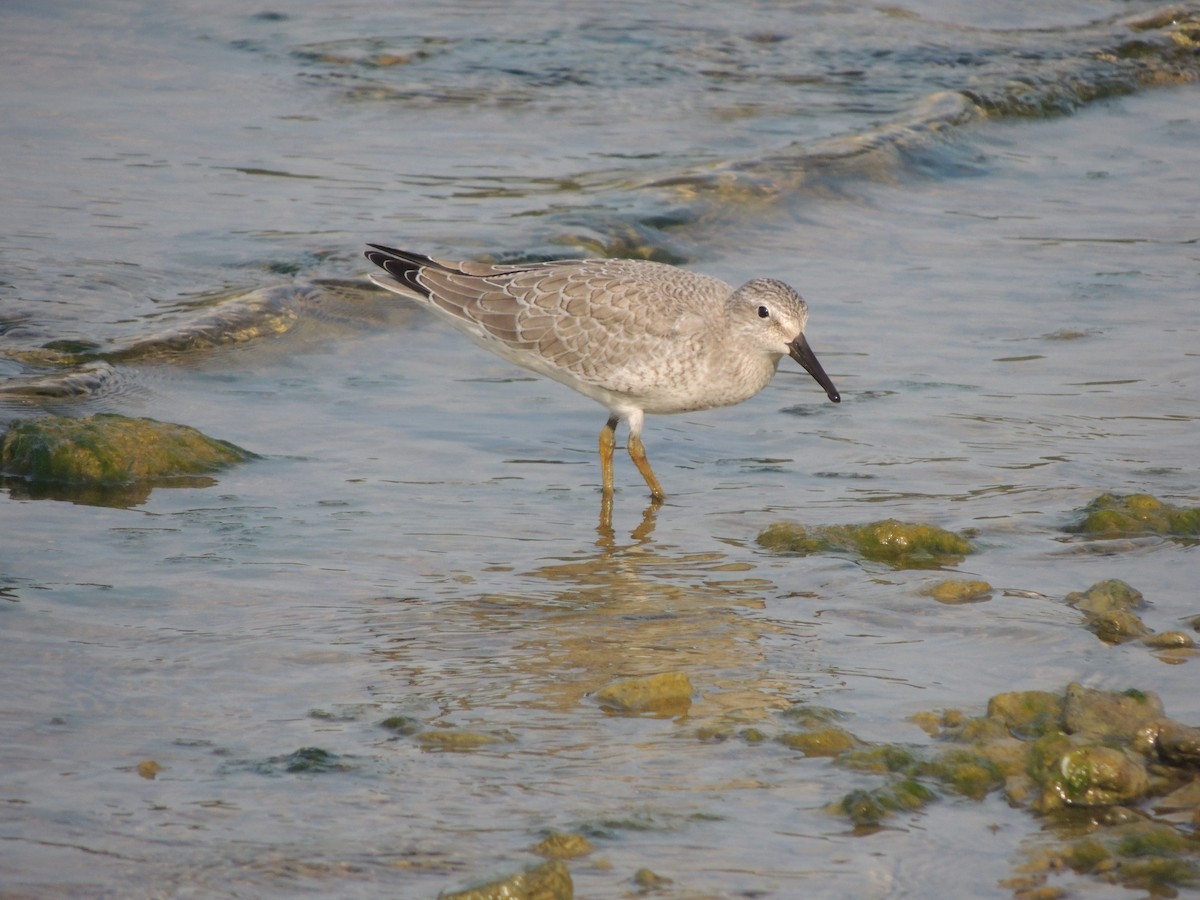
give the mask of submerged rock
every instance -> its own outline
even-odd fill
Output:
[[[255,455],[229,442],[213,439],[190,427],[146,418],[132,418],[111,414],[99,414],[87,418],[53,417],[17,421],[0,439],[0,471],[40,482],[111,484],[163,479],[213,472],[230,465],[253,459]]]
[[[141,360],[166,354],[205,349],[244,342],[265,336],[282,334],[294,326],[298,318],[297,306],[303,300],[310,299],[317,293],[314,287],[277,286],[239,294],[198,301],[179,321],[160,331],[139,336],[105,353],[106,359],[113,361]]]
[[[111,389],[120,380],[117,368],[104,361],[93,361],[71,369],[41,374],[23,379],[18,378],[0,384],[0,396],[37,400],[59,400],[100,395]]]
[[[564,833],[556,832],[551,834],[545,839],[532,847],[533,853],[552,859],[569,859],[589,854],[594,851],[594,846],[586,836],[578,833]]]
[[[914,779],[901,779],[875,789],[851,791],[831,808],[845,816],[856,826],[861,828],[876,826],[895,813],[914,811],[937,799],[936,793],[924,784]]]
[[[1107,539],[1155,534],[1176,538],[1200,538],[1200,507],[1182,507],[1166,503],[1148,494],[1119,495],[1103,493],[1082,510],[1082,518],[1069,531],[1100,539]]]
[[[641,868],[634,873],[633,880],[634,884],[639,888],[643,890],[653,890],[662,888],[673,883],[673,879],[658,874],[647,868]]]
[[[468,752],[503,741],[501,736],[463,729],[432,729],[420,732],[417,736],[418,743],[425,749],[452,752]]]
[[[684,673],[670,672],[647,677],[630,679],[611,684],[596,692],[595,699],[605,708],[611,711],[624,714],[645,714],[671,716],[684,713],[689,709],[694,689],[688,677]]]
[[[861,745],[858,739],[851,733],[841,728],[831,727],[812,731],[790,733],[780,736],[779,741],[788,748],[802,752],[806,757],[836,757],[849,750]]]
[[[261,775],[276,776],[283,774],[321,775],[351,771],[356,767],[352,759],[331,752],[319,747],[309,746],[300,748],[289,754],[239,762],[230,765]]]
[[[926,523],[909,523],[888,519],[861,525],[839,525],[808,528],[802,525],[787,522],[777,523],[760,532],[756,540],[759,545],[771,551],[804,555],[825,552],[850,552],[869,560],[887,563],[895,568],[935,568],[960,562],[972,550],[969,541],[964,537]]]
[[[439,900],[571,900],[574,896],[572,879],[566,865],[558,860],[551,860],[510,876],[481,884],[459,891],[439,893]]]
[[[924,593],[941,603],[950,604],[959,604],[985,601],[991,598],[993,588],[988,582],[976,580],[963,580],[951,579],[938,582],[925,589]]]
[[[411,717],[402,715],[395,715],[387,718],[380,722],[380,726],[389,730],[400,736],[411,736],[419,733],[422,729],[422,724],[417,720]]]

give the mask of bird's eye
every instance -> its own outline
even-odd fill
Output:
[[[760,318],[767,318],[771,315],[769,309],[765,306],[759,306],[757,312]]]

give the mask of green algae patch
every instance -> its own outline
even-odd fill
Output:
[[[1187,507],[1172,505],[1147,494],[1118,495],[1103,493],[1082,510],[1082,517],[1067,531],[1098,539],[1108,539],[1158,535],[1174,538],[1200,538],[1200,507]]]
[[[1120,856],[1137,857],[1172,855],[1186,851],[1189,847],[1189,840],[1173,828],[1161,826],[1147,829],[1123,836],[1113,845],[1113,852]]]
[[[277,761],[283,765],[285,771],[289,773],[322,773],[347,770],[347,766],[340,762],[337,755],[318,747],[307,747],[300,749]]]
[[[972,549],[969,541],[960,535],[926,523],[909,523],[889,519],[860,525],[842,525],[809,527],[789,522],[776,523],[763,530],[757,537],[757,544],[772,552],[805,555],[828,552],[850,553],[868,560],[885,563],[895,568],[935,568],[959,563]]]
[[[288,754],[233,764],[261,775],[300,774],[317,775],[352,771],[356,766],[343,757],[319,747],[310,746],[301,748]]]
[[[18,421],[0,439],[0,468],[2,472],[35,481],[80,484],[118,484],[207,474],[257,457],[253,454],[228,442],[213,439],[192,428],[145,418],[132,418],[111,414],[98,414],[87,418],[55,417]]]
[[[597,691],[594,696],[597,702],[607,711],[625,715],[637,715],[642,714],[667,717],[684,714],[689,710],[694,689],[685,673],[669,672],[647,677],[629,679],[613,683]]]
[[[987,718],[1001,721],[1008,732],[1021,739],[1033,739],[1049,733],[1060,732],[1063,727],[1064,699],[1059,694],[1043,691],[1019,691],[999,694],[992,697],[987,704]]]
[[[943,753],[926,763],[914,767],[917,774],[934,779],[956,794],[974,799],[981,799],[989,793],[1004,786],[1006,774],[1002,765],[988,755],[965,748],[957,748]]]
[[[417,734],[422,731],[423,726],[419,721],[411,717],[400,715],[394,715],[383,720],[378,724],[382,727],[400,736],[411,736]]]
[[[819,706],[808,703],[797,703],[783,711],[781,715],[793,725],[804,730],[815,730],[845,718],[845,713],[828,707]]]
[[[858,828],[876,827],[895,813],[916,811],[936,799],[936,794],[928,787],[915,779],[901,779],[877,788],[852,791],[832,806],[832,810],[845,816]]]
[[[570,900],[574,897],[573,884],[568,868],[558,859],[536,865],[514,874],[478,884],[459,891],[445,891],[438,894],[440,900]]]
[[[1130,889],[1141,889],[1151,896],[1176,897],[1179,890],[1200,886],[1200,841],[1167,825],[1144,820],[1135,820],[1122,825],[1100,829],[1088,837],[1069,839],[1060,846],[1051,845],[1026,852],[1032,861],[1023,867],[1025,871],[1056,873],[1065,865],[1078,875],[1085,875]]]
[[[818,554],[833,549],[832,545],[823,535],[823,529],[809,529],[796,523],[780,522],[772,525],[760,532],[755,540],[759,545],[773,552],[800,555]]]

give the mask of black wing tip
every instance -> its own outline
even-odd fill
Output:
[[[429,290],[420,283],[419,276],[422,269],[426,267],[440,267],[434,260],[420,254],[400,250],[379,244],[368,244],[369,249],[364,252],[364,256],[372,263],[378,266],[399,282],[421,294],[429,297]]]
[[[363,253],[366,258],[382,266],[382,261],[391,260],[417,266],[436,265],[435,261],[427,256],[409,251],[401,250],[380,244],[368,243],[367,245],[370,249]]]

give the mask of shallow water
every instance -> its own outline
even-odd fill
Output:
[[[941,707],[979,712],[992,693],[1084,683],[1158,691],[1172,717],[1200,721],[1193,659],[1171,666],[1141,645],[1102,645],[1061,597],[1104,578],[1124,578],[1151,601],[1146,624],[1167,631],[1197,612],[1195,545],[1163,539],[1090,543],[1063,533],[1077,510],[1106,490],[1200,503],[1194,451],[1200,392],[1195,306],[1200,247],[1197,88],[1183,83],[1095,101],[1066,117],[986,118],[931,94],[963,90],[995,100],[1022,78],[1052,107],[1045,72],[1071,69],[1124,94],[1088,53],[1152,6],[994,4],[981,22],[968,5],[907,5],[908,11],[760,3],[729,13],[726,4],[606,7],[605,16],[522,5],[360,3],[247,16],[239,5],[7,6],[0,41],[5,103],[0,372],[10,386],[74,374],[82,393],[0,396],[2,417],[111,411],[184,423],[263,455],[202,487],[141,489],[96,506],[8,479],[0,499],[0,637],[7,698],[0,724],[0,891],[16,896],[430,896],[537,861],[528,849],[550,830],[588,832],[597,851],[569,864],[578,897],[622,897],[642,866],[673,879],[665,896],[1000,896],[1040,823],[999,799],[947,799],[865,836],[824,810],[864,777],[775,744],[696,737],[751,726],[776,735],[797,701],[837,709],[861,740],[929,743],[907,716]],[[626,252],[675,259],[734,283],[765,274],[793,282],[811,303],[809,339],[845,398],[835,407],[789,360],[764,394],[734,409],[648,420],[646,445],[669,500],[653,511],[630,461],[619,453],[614,535],[598,531],[600,407],[488,355],[396,300],[319,279],[360,279],[368,239],[463,257]],[[835,556],[776,557],[755,546],[755,534],[775,520],[849,524],[890,517],[976,531],[979,550],[954,570],[997,587],[990,602],[946,607],[919,593],[947,573],[892,568]],[[614,680],[666,671],[687,673],[698,692],[686,717],[632,718],[605,714],[589,695]],[[395,714],[496,739],[473,752],[441,752],[378,725]],[[276,289],[240,302],[224,343],[181,351],[216,301]],[[338,755],[334,772],[286,771],[306,746]],[[1124,896],[1123,889],[1088,884],[1088,896]]]

